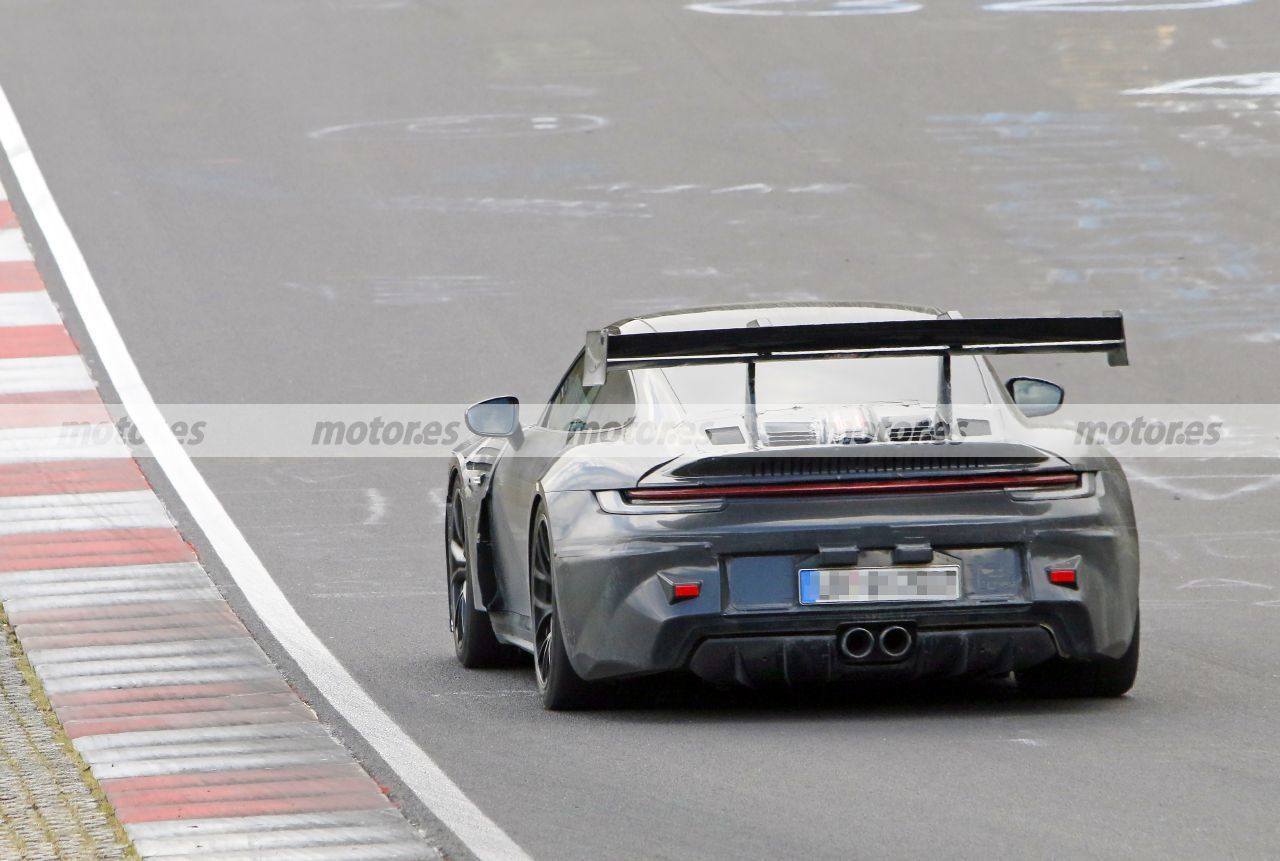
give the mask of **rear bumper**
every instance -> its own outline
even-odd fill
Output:
[[[1082,498],[1018,500],[1000,491],[952,495],[741,502],[707,514],[621,515],[603,513],[590,492],[568,491],[549,495],[558,608],[566,649],[578,675],[595,680],[687,669],[715,682],[828,681],[849,677],[997,674],[1029,667],[1057,656],[1078,659],[1121,656],[1128,646],[1137,612],[1138,574],[1137,536],[1123,476],[1103,473],[1096,494]],[[882,604],[800,606],[795,571],[815,554],[829,553],[842,564],[884,565],[896,546],[931,544],[938,560],[963,567],[963,599],[945,604]],[[881,625],[904,622],[916,634],[911,652],[895,664],[855,663],[843,659],[836,645],[838,632],[854,624]],[[1044,571],[1069,559],[1077,566],[1079,589],[1051,585]],[[698,581],[699,597],[672,603],[663,581]]]

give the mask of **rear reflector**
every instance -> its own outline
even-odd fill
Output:
[[[692,582],[688,583],[676,583],[673,587],[673,598],[678,599],[697,598],[700,594],[700,582]]]
[[[1048,578],[1051,583],[1057,585],[1072,588],[1077,588],[1077,572],[1073,569],[1061,568],[1063,569],[1048,569]]]
[[[646,502],[712,499],[728,497],[757,497],[920,492],[954,492],[989,489],[994,490],[1021,490],[1043,488],[1061,489],[1080,486],[1080,474],[1072,472],[1034,474],[954,476],[927,478],[881,479],[872,480],[741,485],[643,488],[624,491],[627,501]]]

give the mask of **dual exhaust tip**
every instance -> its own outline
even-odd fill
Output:
[[[891,660],[897,660],[906,656],[911,649],[915,639],[908,629],[900,625],[888,625],[879,631],[878,636],[873,630],[863,627],[853,627],[846,630],[840,635],[838,642],[841,653],[850,660],[863,661],[874,657],[878,647],[879,657]]]

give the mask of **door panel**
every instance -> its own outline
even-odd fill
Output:
[[[582,386],[583,357],[580,353],[562,379],[538,425],[523,428],[521,435],[512,440],[511,447],[495,471],[492,493],[496,528],[494,537],[501,587],[508,611],[528,616],[531,612],[528,577],[529,527],[534,496],[540,480],[571,439],[570,427],[587,404],[587,395]]]
[[[536,426],[523,429],[523,438],[513,445],[495,471],[492,498],[494,522],[503,528],[495,530],[494,538],[500,588],[504,597],[504,610],[524,615],[530,615],[528,572],[529,527],[534,496],[539,481],[563,450],[570,434]]]

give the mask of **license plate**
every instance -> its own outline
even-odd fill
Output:
[[[910,601],[915,602],[957,600],[960,596],[960,570],[958,566],[933,566],[929,567],[871,567],[861,568],[801,569],[799,573],[800,603],[805,605],[822,604]]]

